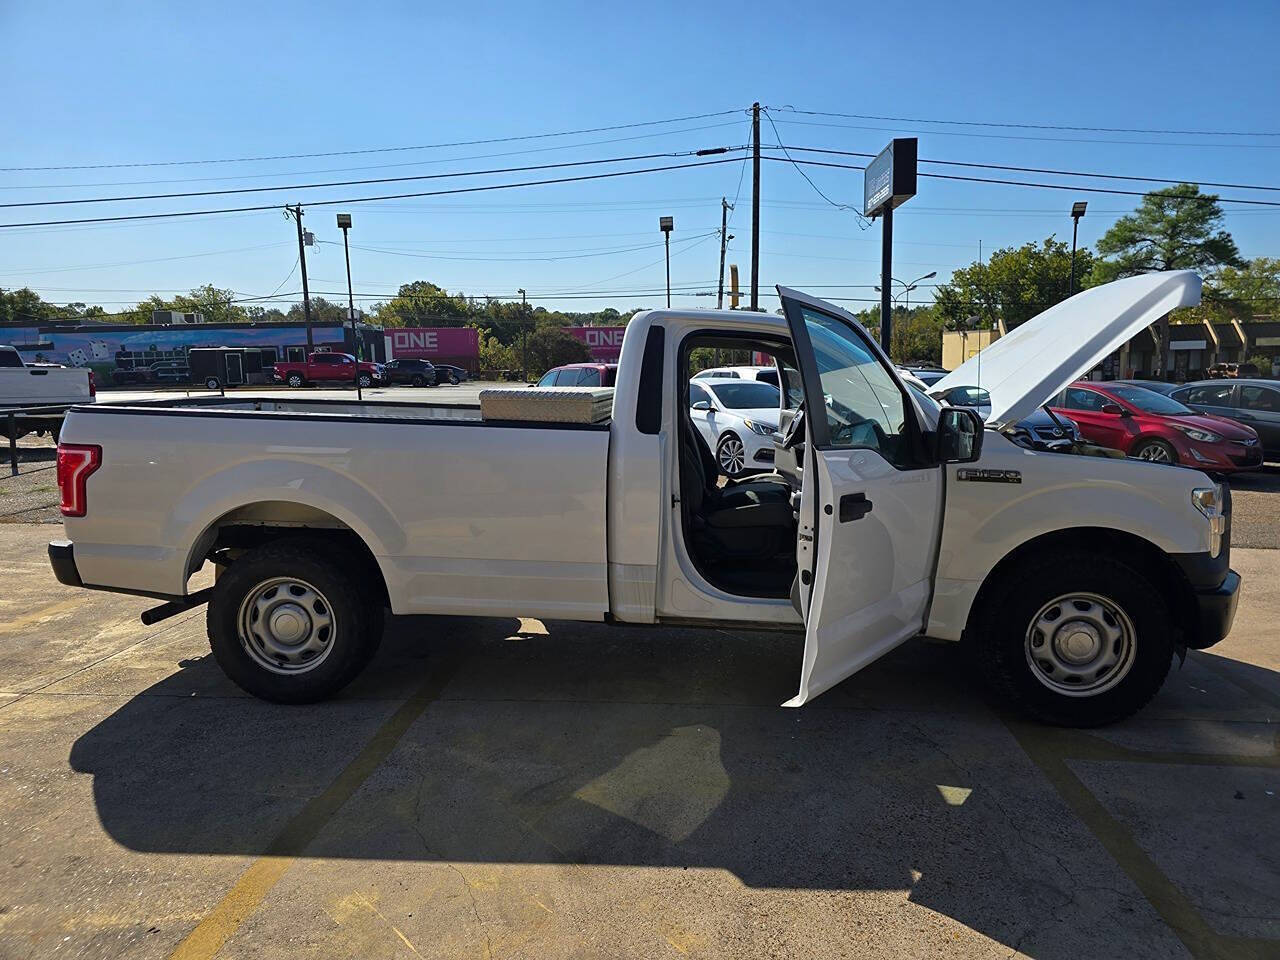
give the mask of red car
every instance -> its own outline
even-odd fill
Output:
[[[607,387],[615,385],[618,365],[614,363],[585,362],[564,365],[547,371],[537,383],[538,387],[557,386],[580,386]]]
[[[1262,467],[1263,453],[1258,434],[1251,428],[1224,418],[1198,413],[1171,398],[1140,387],[1115,383],[1076,382],[1050,401],[1048,406],[1066,414],[1077,423],[1084,438],[1093,443],[1121,451],[1130,456],[1149,461],[1182,465],[1222,474]]]

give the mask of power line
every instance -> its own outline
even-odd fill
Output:
[[[826,195],[788,153],[786,148],[781,142],[782,138],[767,107],[764,112],[778,141],[778,147],[792,164],[795,169],[816,193],[829,204],[838,209],[853,212],[861,227],[865,229],[870,225],[870,221],[858,210],[853,205],[836,202]]]
[[[621,171],[538,180],[455,188],[442,190],[364,197],[310,201],[309,206],[339,205],[421,197],[465,194],[546,185],[606,179],[709,166],[733,162],[737,159],[731,157]],[[181,217],[251,212],[282,209],[283,203],[240,207],[153,213],[0,224],[0,229],[71,224],[83,224],[162,219]]]
[[[652,126],[738,114],[741,110],[736,109],[681,117],[547,133],[491,138],[409,146],[370,148],[351,150],[229,158],[165,161],[47,166],[0,167],[0,172],[20,172],[62,170],[111,169],[233,163],[291,159],[301,159],[400,152],[534,140]]]
[[[1007,165],[990,163],[928,159],[921,158],[918,163],[953,166],[1092,178],[1169,184],[1192,183],[1200,186],[1280,192],[1280,186],[1207,181],[1197,178],[1160,178],[1131,175],[1123,175]],[[873,158],[876,154],[823,148],[790,146],[790,150],[798,152],[818,153],[866,158]],[[766,145],[768,149],[782,149],[785,153],[788,148],[780,144]]]
[[[921,173],[917,175],[926,178],[1048,189],[1144,197],[1149,195],[1150,191],[1134,191],[1094,186],[1033,182],[993,178],[973,177],[951,174]],[[1280,201],[1271,201],[1229,197],[1198,196],[1164,196],[1160,198],[1178,202],[1217,202],[1243,204],[1268,207],[1280,207]],[[781,162],[862,171],[866,167],[822,161],[798,160],[768,155],[765,159]]]
[[[0,203],[0,209],[158,200],[316,189],[346,186],[358,186],[536,171],[666,158],[697,156],[743,150],[743,147],[720,147],[708,149],[678,151],[523,166],[367,179],[235,188],[142,195],[134,195]]]
[[[1096,126],[1079,126],[1056,124],[1040,124],[984,121],[928,119],[870,115],[803,110],[788,106],[773,109],[807,115],[895,122],[927,123],[945,125],[1069,131],[1078,132],[1128,133],[1158,135],[1222,136],[1255,137],[1280,137],[1280,132],[1252,132],[1100,127]]]

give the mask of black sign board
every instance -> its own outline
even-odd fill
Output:
[[[884,210],[895,208],[916,194],[917,174],[917,138],[895,138],[880,154],[867,165],[864,174],[864,216],[873,217],[880,215]]]

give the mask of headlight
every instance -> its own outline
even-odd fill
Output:
[[[771,435],[777,431],[777,425],[768,424],[756,421],[749,418],[744,418],[744,423],[747,428],[758,435],[767,436]]]
[[[1171,424],[1177,429],[1185,434],[1191,439],[1199,442],[1212,443],[1221,441],[1223,437],[1212,432],[1193,427],[1177,424]]]
[[[1210,555],[1215,558],[1220,550],[1222,537],[1226,527],[1226,519],[1223,509],[1224,499],[1221,485],[1210,487],[1192,489],[1191,498],[1194,505],[1210,522]]]

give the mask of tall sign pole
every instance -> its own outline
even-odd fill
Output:
[[[883,217],[882,230],[880,343],[886,354],[890,353],[892,332],[892,244],[893,210],[916,194],[917,138],[896,138],[864,168],[864,216],[871,218]]]
[[[346,267],[349,298],[349,320],[352,337],[352,344],[357,362],[354,378],[357,386],[358,401],[362,403],[362,388],[360,382],[360,373],[359,362],[362,358],[362,352],[357,330],[353,296],[348,239],[348,232],[352,224],[352,217],[348,214],[338,213],[337,218],[337,224],[342,231],[344,240],[344,251]]]
[[[751,271],[750,308],[753,312],[758,310],[759,239],[760,225],[760,105],[757,101],[752,108],[752,136],[753,154],[752,167],[753,171]]]

